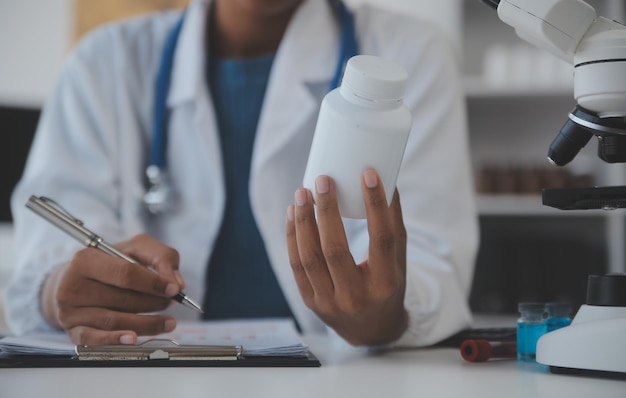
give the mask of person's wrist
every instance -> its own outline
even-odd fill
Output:
[[[55,297],[58,280],[60,273],[61,266],[60,266],[53,269],[53,270],[45,279],[41,287],[40,300],[40,306],[43,317],[50,326],[54,328],[60,329],[61,327],[58,320],[56,302]]]

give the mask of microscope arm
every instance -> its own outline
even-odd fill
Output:
[[[497,8],[498,16],[504,22],[513,27],[520,38],[536,46],[544,49],[561,59],[571,64],[573,63],[575,51],[585,35],[597,18],[595,9],[583,1],[559,0],[500,0]]]

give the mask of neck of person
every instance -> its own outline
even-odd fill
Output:
[[[224,1],[213,1],[213,6],[209,13],[210,17],[207,34],[209,35],[208,45],[212,54],[222,58],[250,58],[276,53],[290,21],[297,8],[298,2],[291,2],[295,4],[277,12],[262,12],[255,10],[250,10],[238,5],[238,1],[228,0]]]

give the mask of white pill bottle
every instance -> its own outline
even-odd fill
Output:
[[[366,218],[366,209],[361,187],[361,175],[367,169],[374,169],[379,173],[386,193],[387,203],[391,203],[398,174],[411,128],[412,120],[411,114],[403,102],[408,75],[402,66],[386,59],[369,55],[357,55],[349,59],[340,86],[327,94],[322,102],[303,181],[303,185],[315,195],[315,179],[320,175],[327,175],[333,179],[337,191],[339,211],[342,217],[358,219]]]

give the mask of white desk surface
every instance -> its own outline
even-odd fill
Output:
[[[505,360],[474,363],[464,362],[456,348],[433,348],[401,351],[375,355],[335,344],[322,337],[305,339],[322,364],[320,368],[84,368],[0,369],[0,398],[28,398],[107,397],[160,398],[231,397],[314,398],[339,397],[343,398],[456,397],[506,398],[515,397],[584,398],[626,397],[626,381],[587,377],[551,374],[544,365]]]

